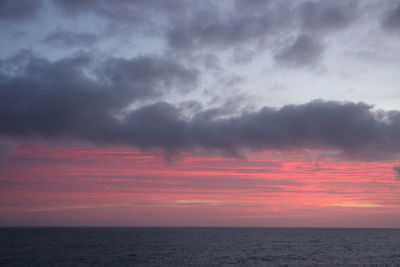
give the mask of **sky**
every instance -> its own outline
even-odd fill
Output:
[[[0,160],[0,226],[205,226],[272,227],[400,227],[400,48],[400,2],[392,0],[227,0],[221,1],[199,0],[1,0],[0,5]]]

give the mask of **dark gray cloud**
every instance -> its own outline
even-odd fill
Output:
[[[148,149],[161,149],[170,155],[183,151],[199,149],[215,150],[237,156],[242,149],[258,150],[327,149],[338,150],[355,157],[364,157],[378,151],[387,154],[400,153],[400,111],[375,112],[367,104],[315,101],[300,105],[288,105],[276,110],[266,107],[258,111],[248,112],[232,112],[232,106],[219,109],[198,110],[189,118],[182,109],[171,104],[159,101],[131,110],[125,109],[133,102],[153,98],[173,88],[195,82],[196,72],[159,58],[110,59],[104,64],[99,64],[100,71],[91,75],[87,74],[87,66],[93,63],[93,58],[85,54],[52,62],[35,57],[26,53],[1,62],[0,97],[0,135],[7,137],[31,138],[38,137],[55,139],[69,137],[97,144],[126,145]]]
[[[305,31],[308,35],[316,35],[313,33],[325,33],[347,28],[358,16],[358,0],[324,1],[292,1],[288,0],[278,1],[270,0],[266,1],[254,0],[250,1],[234,0],[232,10],[221,10],[220,6],[214,2],[204,1],[205,5],[197,9],[192,9],[179,19],[175,20],[167,34],[170,47],[178,49],[201,49],[205,47],[220,48],[234,48],[238,46],[263,43],[260,47],[273,44],[266,42],[266,40],[276,40],[281,34],[285,35],[289,33]],[[300,18],[301,30],[297,24],[298,15]]]
[[[77,0],[53,0],[56,6],[60,8],[68,15],[78,15],[91,13],[107,20],[109,23],[108,27],[113,31],[144,32],[148,33],[153,32],[159,33],[165,25],[164,25],[166,18],[180,16],[187,7],[189,7],[189,1],[171,0],[166,0],[162,1],[158,0],[137,0],[133,1],[127,0],[102,1],[92,0],[87,0],[83,1]]]
[[[147,12],[158,12],[172,14],[177,14],[190,6],[189,1],[173,0],[137,0],[133,1],[129,0],[100,1],[96,0],[53,0],[54,3],[68,14],[78,14],[88,12],[93,12],[100,16],[103,16],[110,19],[125,20],[133,22],[139,20],[145,19],[149,20],[152,18],[146,18]]]
[[[53,0],[67,14],[78,14],[90,12],[109,20],[114,27],[124,28],[124,26],[129,25],[128,29],[165,34],[170,48],[176,51],[210,48],[234,48],[245,45],[266,45],[265,40],[275,39],[277,34],[284,34],[288,31],[299,30],[296,23],[299,15],[302,29],[311,34],[315,32],[328,32],[346,28],[358,16],[358,1],[354,0],[346,1],[294,1],[288,0],[276,1],[270,0],[266,1],[254,0],[250,1],[236,0],[232,1],[232,5],[205,0],[199,1],[181,1],[173,0],[161,1],[157,0],[139,1],[118,0],[114,1],[100,1],[90,0],[84,1],[70,0]]]
[[[42,4],[42,0],[0,0],[0,21],[7,22],[25,22],[35,17],[39,12],[41,8]]]
[[[302,25],[306,30],[313,32],[327,32],[334,31],[346,28],[352,22],[357,18],[358,14],[358,1],[354,0],[346,0],[328,1],[320,0],[318,1],[308,1],[302,4],[300,10]]]
[[[96,138],[102,139],[102,132],[118,121],[117,115],[129,105],[138,101],[158,97],[172,90],[185,90],[191,87],[196,83],[197,71],[163,59],[154,57],[140,57],[129,59],[111,58],[103,62],[97,63],[91,56],[83,54],[51,62],[34,56],[30,52],[26,52],[0,62],[0,119],[2,123],[0,127],[0,133],[4,135],[17,136],[34,136],[55,137],[63,135],[89,139]],[[89,74],[92,67],[97,70]]]
[[[257,112],[243,114],[235,118],[214,120],[197,118],[193,119],[192,126],[196,128],[197,139],[205,146],[213,145],[221,148],[244,147],[255,149],[300,149],[304,148],[329,149],[337,149],[353,155],[376,150],[383,151],[398,151],[400,143],[396,137],[399,133],[400,113],[394,112],[380,113],[379,116],[371,111],[371,107],[362,103],[349,103],[314,101],[307,104],[299,105],[288,105],[278,109],[264,108]]]
[[[133,1],[127,0],[101,1],[95,0],[52,0],[56,5],[64,10],[64,12],[71,14],[78,14],[82,12],[94,12],[102,16],[110,16],[111,19],[115,11],[123,11],[122,8],[129,9],[124,12],[120,15],[125,15],[129,11],[133,11],[143,9],[156,7],[160,6],[162,2],[170,2],[168,3],[177,2],[174,0],[168,0],[164,1],[154,0],[137,0]],[[135,20],[134,18],[139,15],[138,12],[134,12],[129,18]]]
[[[300,35],[293,47],[288,47],[277,56],[278,60],[293,66],[302,66],[317,63],[322,52],[321,41],[321,34],[332,32],[348,27],[358,16],[358,0],[327,1],[259,0],[246,1],[242,0],[233,0],[229,2],[220,2],[205,0],[197,1],[161,0],[148,0],[130,1],[126,0],[106,1],[89,0],[85,1],[69,0],[54,0],[57,6],[61,8],[67,14],[71,15],[92,13],[104,18],[108,21],[113,33],[118,32],[156,34],[158,38],[166,39],[167,51],[175,54],[189,55],[201,53],[218,53],[223,49],[230,49],[235,63],[249,63],[263,51],[277,49],[277,45],[290,35]]]
[[[395,32],[400,33],[400,6],[397,7],[392,9],[387,12],[386,13],[383,19],[382,24],[382,28],[387,31],[390,32]]]
[[[74,13],[85,12],[97,9],[100,3],[99,1],[93,0],[87,0],[83,1],[77,0],[53,0],[53,1],[57,6],[61,8],[67,13],[72,14]]]
[[[189,69],[175,62],[171,59],[167,60],[149,56],[143,56],[132,59],[116,58],[110,58],[106,60],[98,73],[105,84],[111,84],[114,89],[127,94],[122,96],[125,98],[137,98],[154,97],[166,92],[175,90],[184,93],[195,87],[198,74],[198,72],[195,68]]]
[[[288,25],[291,21],[291,16],[287,15],[291,12],[290,6],[288,1],[272,1],[263,3],[250,1],[246,8],[243,8],[243,2],[237,1],[233,9],[227,14],[222,11],[215,2],[205,2],[209,3],[195,10],[191,10],[187,15],[175,20],[167,34],[168,42],[170,47],[178,50],[185,49],[220,48],[230,48],[254,42],[261,42]],[[254,11],[258,8],[258,12]]]
[[[105,1],[89,0],[85,1],[69,0],[54,0],[55,5],[60,8],[68,15],[74,15],[92,13],[105,19],[110,23],[110,27],[118,31],[125,30],[131,33],[140,32],[155,33],[159,36],[166,36],[170,48],[176,51],[209,48],[217,48],[233,46],[250,42],[259,42],[288,25],[293,17],[291,1],[286,0],[282,1],[234,1],[231,8],[228,2],[222,3],[207,0],[195,1],[165,0],[147,0],[131,1],[127,0]]]
[[[56,29],[56,30],[48,34],[43,40],[45,43],[59,47],[69,48],[78,46],[90,46],[94,44],[98,41],[98,37],[94,34],[87,32],[77,32],[69,31],[61,29]]]
[[[308,66],[313,65],[319,62],[322,56],[323,52],[323,47],[317,40],[312,37],[308,35],[301,35],[297,37],[294,43],[284,48],[274,56],[275,60],[280,63],[284,65],[297,67]]]
[[[55,4],[67,14],[72,15],[83,14],[90,12],[107,19],[115,27],[124,28],[127,22],[130,30],[138,30],[148,32],[152,30],[160,34],[166,33],[171,48],[192,48],[196,45],[217,45],[262,38],[270,29],[287,23],[289,17],[282,17],[281,13],[285,11],[283,7],[288,8],[288,4],[283,4],[278,1],[235,1],[232,8],[228,8],[228,14],[217,2],[207,0],[195,1],[165,0],[145,0],[131,1],[127,0],[103,1],[89,0],[85,1],[71,0],[54,0]]]
[[[234,7],[236,11],[249,12],[261,13],[263,12],[270,7],[274,0],[234,0]],[[290,1],[284,0],[287,4]]]

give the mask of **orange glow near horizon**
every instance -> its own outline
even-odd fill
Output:
[[[186,154],[172,161],[167,161],[158,153],[148,153],[123,149],[101,149],[90,147],[52,147],[41,145],[27,147],[21,145],[5,167],[1,168],[0,225],[43,226],[78,226],[82,225],[115,226],[230,226],[371,227],[400,227],[400,185],[392,169],[397,163],[393,161],[368,161],[342,160],[338,157],[323,155],[317,151],[252,153],[241,159],[220,157],[203,154]]]

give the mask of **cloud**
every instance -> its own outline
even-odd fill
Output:
[[[146,33],[155,36],[166,43],[168,52],[190,56],[194,54],[211,53],[216,53],[220,54],[222,50],[228,50],[236,63],[249,63],[261,53],[267,50],[273,51],[277,50],[277,45],[289,36],[300,36],[292,47],[288,47],[277,57],[287,64],[296,67],[313,64],[318,61],[322,52],[321,39],[321,34],[329,33],[347,28],[359,15],[358,1],[354,0],[326,1],[297,1],[287,0],[275,1],[269,0],[265,1],[255,0],[250,1],[234,0],[229,4],[206,0],[198,1],[159,0],[137,1],[118,0],[114,1],[99,1],[55,0],[56,5],[68,15],[75,15],[91,13],[105,19],[109,24],[112,33],[119,33],[124,32],[128,34]]]
[[[95,0],[88,0],[84,1],[76,0],[54,0],[54,2],[58,7],[62,8],[65,12],[70,14],[73,13],[84,12],[92,10],[96,10],[99,6],[99,2]]]
[[[214,120],[206,119],[194,119],[191,126],[197,136],[196,140],[205,146],[235,149],[243,147],[253,149],[302,149],[306,148],[317,149],[337,149],[350,155],[361,156],[375,150],[388,152],[398,152],[400,144],[396,137],[399,133],[400,112],[382,112],[378,115],[372,111],[370,106],[362,103],[349,103],[314,101],[303,105],[286,105],[279,109],[264,108],[257,112],[243,114],[235,118]]]
[[[179,50],[183,49],[188,50],[192,49],[215,48],[230,48],[247,44],[252,44],[263,41],[281,29],[286,27],[291,21],[290,10],[289,6],[282,8],[282,3],[267,1],[263,3],[256,1],[251,1],[246,5],[240,1],[236,1],[233,9],[228,12],[223,12],[217,4],[209,2],[197,9],[190,10],[187,15],[175,20],[167,34],[169,47]]]
[[[269,0],[249,0],[251,1],[245,0],[234,0],[234,7],[236,11],[252,12],[256,12],[257,13],[262,12],[267,9],[272,5],[273,1]],[[285,0],[283,0],[287,3],[289,3],[289,1]]]
[[[287,66],[300,67],[313,65],[319,62],[322,56],[323,52],[323,46],[316,40],[312,37],[308,35],[301,35],[297,37],[294,43],[284,48],[274,56],[274,57],[277,62]]]
[[[160,22],[169,17],[177,17],[190,5],[189,1],[171,0],[166,0],[162,1],[158,0],[137,0],[133,1],[127,0],[102,1],[92,0],[87,0],[83,1],[77,0],[54,0],[55,5],[65,12],[65,14],[71,16],[75,16],[88,13],[89,12],[107,20],[109,24],[110,29],[122,32],[143,32],[147,33],[152,32],[158,32],[165,26],[160,26]]]
[[[170,155],[185,151],[200,149],[219,151],[232,155],[238,155],[243,149],[258,150],[282,150],[305,149],[337,150],[354,157],[364,157],[379,152],[393,155],[400,152],[400,111],[373,111],[371,106],[362,103],[323,101],[314,101],[300,105],[287,105],[277,109],[267,107],[251,112],[236,112],[230,105],[217,109],[196,109],[189,117],[182,108],[162,101],[157,98],[174,89],[182,92],[188,84],[195,84],[197,72],[162,58],[146,57],[127,59],[111,58],[96,65],[98,71],[91,74],[86,74],[95,61],[90,55],[82,54],[51,62],[26,53],[2,61],[0,65],[1,73],[0,78],[0,135],[7,137],[32,138],[37,137],[62,140],[65,136],[101,145],[127,145],[140,148],[162,150]],[[131,104],[139,101],[142,106],[132,109]],[[142,101],[151,99],[153,104],[143,105]]]
[[[325,1],[319,1],[307,1],[302,4],[300,8],[300,13],[302,25],[305,30],[313,32],[328,32],[340,30],[345,28],[358,17],[358,1],[353,0]]]
[[[207,0],[197,1],[163,0],[148,0],[130,1],[126,0],[106,1],[89,0],[85,1],[71,0],[54,0],[54,2],[66,15],[73,16],[84,14],[89,12],[107,20],[111,27],[119,31],[123,30],[132,33],[142,32],[155,34],[166,37],[170,48],[176,51],[209,48],[216,48],[233,46],[250,42],[261,41],[272,33],[286,26],[293,17],[290,0],[279,1],[247,1],[235,0],[231,6]]]
[[[25,22],[35,17],[39,12],[42,6],[42,0],[2,0],[0,3],[0,21],[9,22]]]
[[[86,32],[76,32],[64,30],[59,28],[52,32],[47,35],[43,40],[43,42],[59,47],[64,47],[66,48],[78,46],[90,46],[94,44],[98,41],[98,37],[94,34]]]
[[[49,61],[45,59],[36,57],[28,51],[5,60],[0,61],[0,102],[0,118],[3,123],[0,127],[0,134],[12,136],[32,136],[36,135],[47,137],[69,136],[96,140],[97,134],[99,140],[110,125],[118,122],[116,116],[130,105],[140,100],[156,99],[162,95],[174,90],[183,91],[193,87],[197,78],[197,71],[180,65],[165,59],[154,57],[139,57],[128,59],[110,58],[98,64],[92,56],[85,54],[81,54],[55,61]]]
[[[264,41],[276,38],[281,34],[300,30],[297,25],[299,19],[303,29],[309,34],[335,31],[345,28],[354,21],[358,14],[358,1],[354,0],[348,1],[295,1],[288,0],[276,1],[262,1],[256,0],[250,1],[234,0],[230,6],[212,1],[187,1],[169,0],[165,1],[151,0],[129,1],[125,0],[107,1],[99,1],[55,0],[56,6],[60,7],[66,14],[75,15],[90,12],[106,19],[115,27],[129,29],[134,32],[150,32],[166,36],[169,48],[178,51],[183,50],[187,51],[207,49],[234,48],[243,48],[244,45],[261,46],[271,45]]]
[[[195,49],[228,47],[253,42],[259,42],[281,28],[285,27],[291,20],[293,16],[289,15],[292,11],[289,7],[291,1],[234,1],[232,8],[228,5],[206,0],[199,1],[161,0],[150,0],[130,1],[126,0],[106,1],[99,1],[89,0],[85,1],[69,0],[54,0],[54,2],[66,15],[73,16],[90,13],[105,19],[111,28],[130,33],[149,33],[167,38],[169,48],[175,51],[191,51]]]
[[[386,13],[382,21],[382,28],[387,31],[390,32],[400,32],[400,6],[397,7],[392,9],[387,12]]]

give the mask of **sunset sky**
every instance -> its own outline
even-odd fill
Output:
[[[316,1],[284,0],[0,0],[0,226],[254,226],[277,227],[400,227],[400,2],[392,0],[322,0]]]

